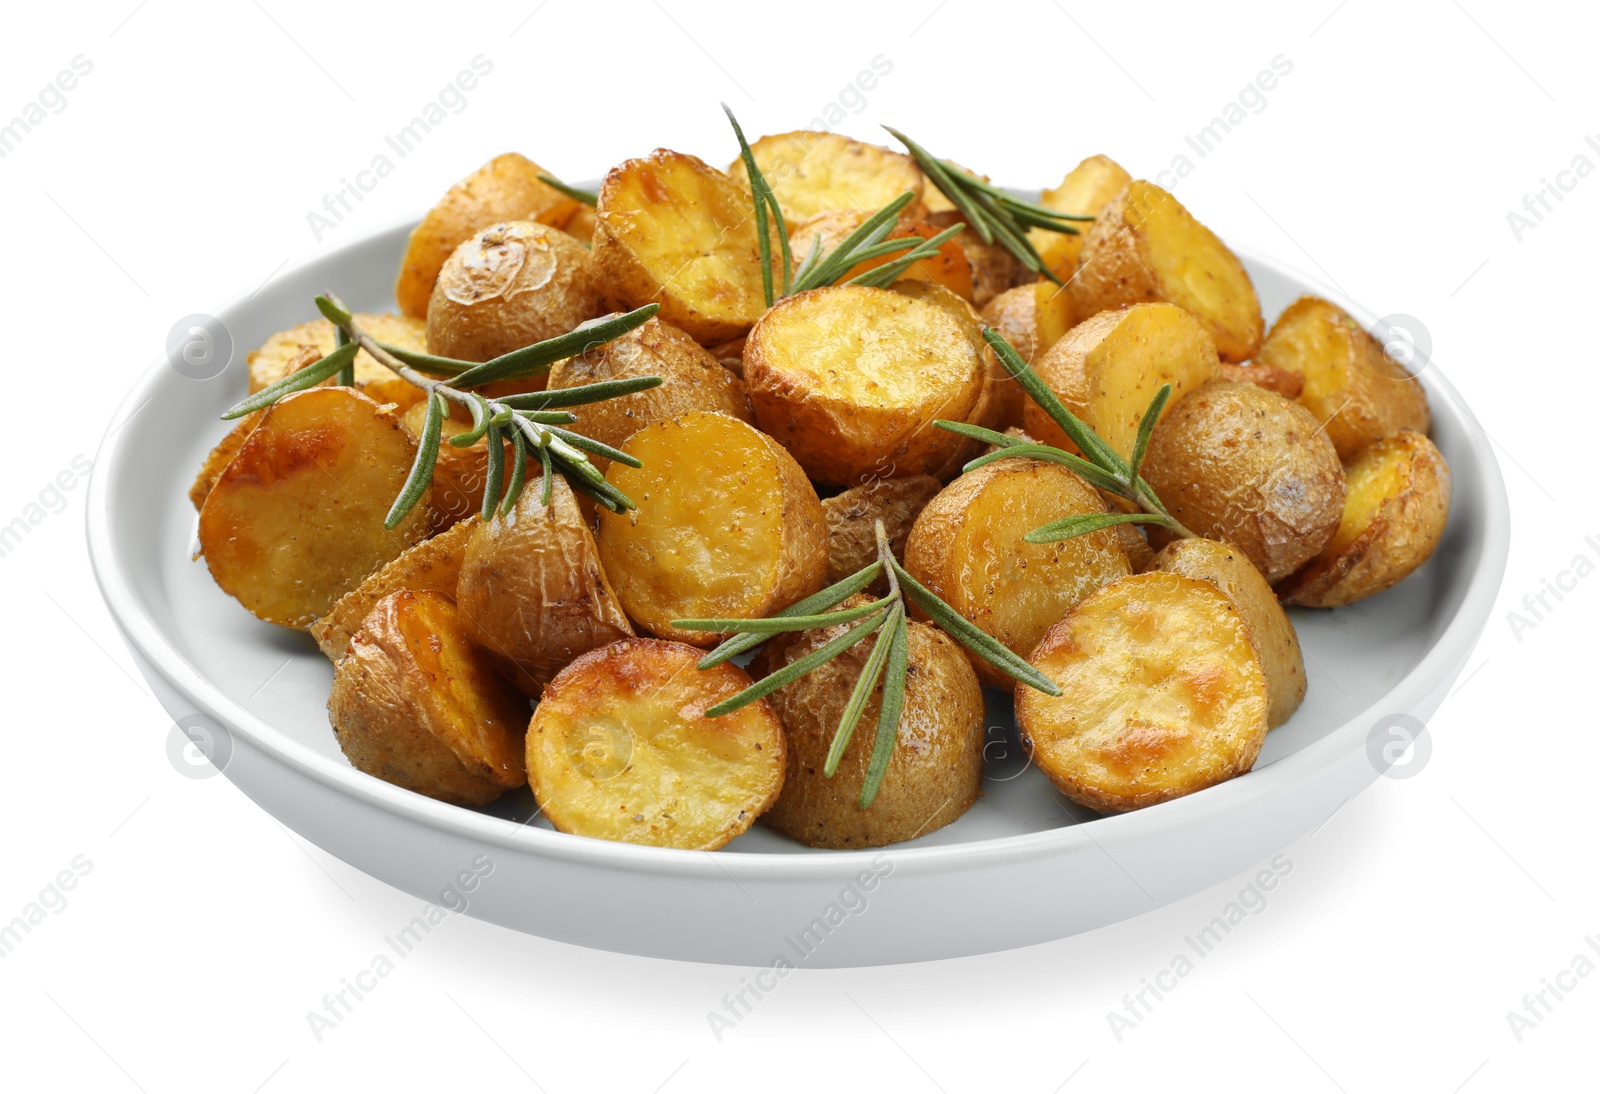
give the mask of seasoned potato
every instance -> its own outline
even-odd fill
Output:
[[[430,533],[436,535],[480,512],[487,483],[489,456],[486,437],[469,447],[461,448],[449,444],[450,438],[471,429],[471,424],[447,417],[442,421],[437,457],[432,477]],[[424,430],[427,408],[425,401],[411,406],[402,417],[403,424],[419,442]],[[513,448],[509,442],[501,441],[506,473],[509,477]]]
[[[438,272],[458,246],[479,231],[495,223],[516,220],[536,221],[558,228],[567,227],[581,205],[537,178],[546,171],[520,154],[508,153],[497,157],[452,187],[412,232],[394,292],[403,314],[421,319],[425,316]]]
[[[1313,296],[1302,296],[1282,312],[1257,355],[1255,364],[1279,368],[1304,377],[1298,401],[1318,418],[1342,460],[1349,460],[1368,445],[1406,429],[1426,434],[1432,421],[1426,395],[1418,381],[1387,354],[1382,346],[1339,306]]]
[[[489,226],[462,243],[440,269],[427,312],[427,341],[430,353],[478,363],[567,332],[603,313],[601,272],[588,251],[561,230],[531,221],[508,221]]]
[[[923,174],[909,156],[830,132],[797,131],[761,137],[751,145],[752,156],[774,193],[784,217],[791,228],[807,218],[827,210],[875,211],[910,189],[921,200],[924,188]],[[742,157],[728,167],[728,174],[745,192],[747,209],[749,183]]]
[[[819,213],[794,228],[791,235],[792,263],[797,270],[816,245],[824,256],[830,253],[871,215],[872,210],[865,211],[836,209]],[[937,256],[915,262],[901,277],[905,279],[930,281],[940,285],[968,301],[974,297],[973,270],[957,238],[942,243]],[[929,240],[941,230],[924,220],[902,217],[884,238],[891,239],[917,237]],[[856,264],[838,278],[836,283],[842,283],[898,259],[902,255],[888,255]]]
[[[646,158],[629,160],[609,172],[599,194],[592,251],[606,279],[607,291],[617,302],[631,308],[658,301],[660,319],[678,327],[704,345],[741,337],[765,309],[758,235],[749,193],[727,176],[695,157],[659,148]]]
[[[1193,313],[1210,334],[1223,361],[1238,362],[1251,358],[1262,344],[1263,322],[1259,301],[1245,269],[1234,254],[1171,195],[1150,182],[1131,181],[1101,213],[1084,240],[1078,270],[1069,285],[1078,314],[1084,316],[1132,303],[1166,301]]]
[[[261,347],[247,354],[248,385],[252,394],[328,355],[337,347],[336,330],[327,319],[318,319],[272,335]],[[423,392],[382,365],[363,350],[357,353],[353,366],[356,387],[379,403],[394,403],[403,408],[423,400]],[[406,349],[421,351],[426,349],[425,323],[407,316],[358,313],[355,317],[357,323],[377,340]],[[317,386],[334,386],[337,380],[335,375]]]
[[[1227,595],[1245,623],[1261,657],[1269,697],[1268,724],[1271,729],[1288,721],[1303,699],[1307,685],[1303,656],[1296,632],[1273,591],[1259,571],[1238,549],[1212,539],[1184,538],[1168,544],[1143,568],[1145,572],[1173,573],[1211,583]]]
[[[1313,607],[1337,607],[1383,591],[1407,576],[1431,556],[1444,532],[1450,509],[1452,482],[1450,470],[1441,453],[1425,435],[1404,429],[1366,448],[1346,467],[1347,491],[1343,513],[1333,538],[1305,568],[1278,587],[1284,602]]]
[[[940,304],[891,290],[856,286],[839,286],[802,292],[777,303],[752,330],[744,352],[744,378],[759,425],[790,451],[814,481],[845,486],[864,478],[937,472],[969,447],[961,437],[932,425],[937,418],[967,421],[984,408],[990,368],[957,315]]]
[[[1041,192],[1040,204],[1062,213],[1098,217],[1132,179],[1129,173],[1106,155],[1095,155],[1085,159],[1065,175],[1058,186]],[[1091,223],[1078,222],[1078,235],[1033,228],[1029,230],[1028,237],[1049,270],[1065,283],[1074,275]]]
[[[347,651],[350,639],[379,601],[396,592],[437,592],[454,599],[465,547],[479,521],[476,515],[408,549],[392,561],[370,574],[354,589],[338,599],[327,613],[309,628],[321,651],[332,661],[337,662]]]
[[[1324,548],[1338,526],[1345,496],[1345,477],[1333,447],[1310,413],[1298,404],[1254,385],[1214,381],[1178,400],[1155,428],[1141,472],[1175,518],[1197,535],[1226,542],[1240,549],[1270,583],[1286,577]],[[1151,528],[1152,543],[1165,543],[1161,529]]]
[[[1174,388],[1162,416],[1170,415],[1175,404],[1186,394],[1214,378],[1218,365],[1215,345],[1193,316],[1168,303],[1135,305],[1099,314],[1077,325],[1033,362],[1035,371],[1066,406],[1123,458],[1131,456],[1141,419],[1163,383]],[[1023,406],[1023,427],[1042,442],[1074,452],[1078,449],[1042,408],[1029,399]]]
[[[967,416],[966,421],[989,428],[1001,428],[1020,421],[1025,392],[1001,363],[997,355],[984,338],[984,322],[980,313],[971,303],[937,283],[912,279],[899,279],[890,286],[891,291],[918,301],[937,305],[957,320],[983,361],[985,374],[983,389],[977,405]],[[981,442],[964,441],[952,450],[943,461],[928,468],[927,472],[943,479],[953,477],[982,447]]]
[[[1143,570],[1156,553],[1149,543],[1144,533],[1140,531],[1138,525],[1125,523],[1111,526],[1109,530],[1113,532],[1127,559],[1132,572],[1139,572]],[[1103,495],[1109,506],[1113,504],[1112,499]]]
[[[1220,365],[1216,378],[1233,382],[1251,383],[1289,399],[1298,399],[1304,388],[1305,380],[1302,374],[1273,366],[1257,363],[1235,364],[1225,363]]]
[[[1070,295],[1064,288],[1047,281],[1038,281],[1008,289],[991,300],[981,313],[984,323],[998,331],[1026,363],[1034,363],[1041,354],[1067,334],[1075,326]]]
[[[600,839],[693,850],[717,850],[742,833],[777,799],[784,777],[787,745],[779,722],[765,699],[718,718],[706,718],[705,710],[749,687],[752,678],[729,662],[703,672],[695,667],[701,651],[680,643],[630,638],[587,653],[559,673],[546,689],[529,726],[526,743],[529,780],[542,811],[559,830]]]
[[[592,240],[597,219],[594,207],[586,204],[580,204],[577,211],[563,229],[587,248],[592,247]]]
[[[998,242],[985,243],[976,231],[967,226],[953,241],[961,248],[971,272],[972,284],[971,302],[980,309],[1024,278],[1034,277]],[[938,231],[958,223],[965,224],[965,217],[957,210],[929,211],[924,219]],[[927,193],[943,197],[936,189],[929,187]]]
[[[1149,573],[1124,578],[1089,595],[1051,629],[1029,660],[1064,693],[1054,698],[1029,688],[1018,688],[1015,712],[1024,749],[1064,795],[1080,805],[1105,813],[1129,811],[1192,793],[1251,770],[1268,729],[1268,687],[1262,664],[1242,615],[1225,594],[1210,583],[1175,574]]]
[[[407,477],[416,445],[395,414],[349,388],[316,388],[288,396],[269,408],[214,484],[199,514],[200,549],[217,584],[260,619],[301,629],[327,613],[333,603],[372,572],[427,535],[430,508],[425,497],[395,530],[384,529],[385,518]]]
[[[742,382],[684,332],[653,317],[640,327],[585,354],[557,362],[550,370],[548,388],[555,390],[620,379],[656,376],[663,379],[662,386],[571,410],[577,419],[571,428],[588,437],[617,448],[643,426],[692,410],[717,411],[753,424],[754,418]],[[602,457],[590,456],[591,461],[604,472],[610,462]]]
[[[785,730],[789,752],[783,791],[763,820],[769,827],[808,846],[840,849],[877,846],[911,839],[954,822],[974,803],[980,789],[985,732],[985,710],[980,685],[960,646],[934,626],[916,622],[908,625],[906,690],[895,745],[878,792],[867,810],[858,806],[873,748],[882,695],[881,683],[869,699],[833,777],[824,775],[825,760],[840,720],[876,639],[870,638],[767,697]],[[752,667],[759,677],[772,673],[839,637],[848,627],[836,626],[769,641]],[[844,606],[853,607],[866,600],[857,597]]]
[[[582,516],[573,491],[562,476],[553,476],[550,506],[541,505],[542,476],[527,483],[512,512],[478,525],[465,547],[455,598],[470,622],[473,639],[490,653],[512,683],[534,698],[561,669],[589,650],[635,635],[601,564],[593,536]]]
[[[691,411],[652,424],[633,434],[621,448],[644,464],[640,470],[613,462],[606,479],[641,507],[623,515],[602,510],[597,541],[601,560],[629,617],[650,633],[702,645],[715,645],[717,635],[673,629],[672,620],[694,618],[751,618],[771,615],[823,587],[828,557],[827,527],[820,500],[798,464],[781,445],[745,422],[716,412]]]
[[[922,509],[906,541],[905,568],[961,615],[1019,655],[1026,658],[1051,625],[1088,593],[1131,572],[1116,534],[1110,528],[1050,544],[1025,543],[1027,532],[1064,516],[1107,511],[1099,494],[1073,472],[1056,464],[1024,459],[1005,459],[962,474]],[[974,666],[984,684],[1010,690],[1015,681],[974,656]]]
[[[401,591],[382,598],[350,639],[348,650],[336,666],[328,712],[341,749],[357,769],[418,793],[459,805],[483,805],[526,782],[522,745],[528,717],[527,701],[499,677],[468,638],[465,622],[450,599],[442,593]]]
[[[263,412],[258,411],[241,417],[237,423],[218,443],[206,457],[190,488],[189,497],[195,509],[200,511],[219,477],[238,452],[251,432],[259,422]]]
[[[893,555],[903,561],[906,537],[921,510],[941,489],[940,481],[930,476],[918,475],[905,478],[877,480],[848,489],[822,501],[829,537],[827,584],[843,580],[877,559],[876,522],[882,520]]]

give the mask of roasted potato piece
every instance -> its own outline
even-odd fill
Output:
[[[1323,549],[1338,527],[1345,496],[1345,477],[1333,447],[1314,419],[1302,406],[1254,385],[1213,381],[1175,402],[1154,430],[1142,469],[1144,477],[1175,518],[1195,534],[1228,543],[1240,549],[1270,583],[1286,577]],[[1161,529],[1151,528],[1152,543],[1165,543]]]
[[[820,212],[840,209],[873,212],[909,190],[917,195],[914,206],[924,194],[924,175],[909,156],[833,133],[810,131],[796,131],[762,137],[751,145],[752,157],[773,191],[785,219],[791,227]],[[749,180],[741,156],[728,167],[728,174],[745,192],[748,209]]]
[[[245,440],[261,419],[262,412],[258,411],[243,417],[218,443],[206,457],[190,488],[189,497],[197,512],[201,510],[215,483],[243,445]]]
[[[586,204],[580,204],[578,210],[564,227],[563,230],[576,239],[586,248],[592,248],[592,240],[597,219],[594,207]]]
[[[778,720],[765,699],[727,715],[708,719],[705,710],[751,685],[751,677],[730,662],[702,672],[695,667],[701,651],[684,644],[647,639],[627,639],[587,653],[565,668],[547,687],[528,728],[526,744],[529,780],[542,811],[560,831],[613,841],[695,850],[716,850],[740,834],[778,798],[784,776],[787,743]]]
[[[961,475],[923,508],[906,541],[905,568],[962,616],[1021,656],[1026,658],[1051,625],[1088,593],[1131,572],[1117,535],[1110,528],[1049,544],[1026,543],[1025,534],[1063,516],[1107,511],[1101,495],[1070,470],[1056,464],[1018,458],[1000,460]],[[973,665],[983,683],[1010,691],[1015,681],[974,656]]]
[[[794,228],[791,234],[791,251],[794,268],[798,269],[815,246],[825,255],[831,252],[875,211],[834,209],[819,213]],[[905,279],[932,281],[970,302],[974,295],[973,272],[965,252],[956,238],[941,245],[937,256],[916,262],[901,276]],[[889,239],[917,237],[928,240],[942,230],[923,220],[902,217],[884,238]],[[835,283],[842,283],[896,260],[901,255],[887,255],[857,264],[840,276]]]
[[[1065,175],[1058,186],[1042,191],[1040,204],[1063,213],[1098,217],[1132,179],[1127,171],[1107,156],[1095,155],[1085,159]],[[1080,234],[1059,233],[1039,228],[1029,229],[1028,237],[1048,269],[1065,283],[1073,276],[1091,223],[1081,222],[1077,226]]]
[[[516,220],[536,221],[558,228],[567,227],[581,205],[537,178],[546,171],[520,154],[507,153],[492,160],[452,187],[412,232],[395,289],[396,299],[404,315],[425,318],[436,278],[448,258],[460,244],[491,224]]]
[[[1025,392],[1001,363],[997,355],[984,338],[984,322],[980,313],[971,303],[937,283],[912,279],[899,279],[890,286],[890,291],[941,307],[961,325],[973,347],[983,360],[985,373],[983,390],[977,405],[965,420],[985,427],[998,429],[1020,421]],[[983,447],[979,441],[966,441],[959,445],[940,463],[929,468],[927,472],[943,479],[952,477]]]
[[[1292,400],[1298,399],[1304,388],[1305,380],[1302,374],[1273,366],[1256,363],[1236,364],[1223,363],[1219,367],[1217,378],[1232,382],[1251,383]]]
[[[395,414],[349,388],[315,388],[288,396],[269,408],[214,484],[199,514],[200,549],[217,584],[262,620],[301,629],[326,614],[333,603],[371,573],[426,536],[430,509],[426,496],[393,531],[384,529],[384,519],[407,478],[416,445]]]
[[[1452,488],[1451,472],[1441,453],[1425,435],[1404,429],[1364,449],[1345,469],[1347,485],[1344,509],[1335,534],[1316,558],[1277,589],[1285,603],[1316,607],[1338,607],[1380,592],[1405,578],[1431,556],[1443,534],[1449,516]]]
[[[1390,357],[1376,340],[1340,307],[1315,296],[1302,296],[1281,313],[1256,357],[1255,364],[1279,368],[1303,376],[1303,388],[1296,397],[1323,425],[1341,459],[1348,461],[1368,445],[1406,429],[1426,434],[1431,426],[1431,415],[1426,395],[1417,379]]]
[[[249,353],[246,358],[250,393],[256,393],[286,376],[318,361],[338,347],[334,325],[324,318],[273,334],[261,347]],[[423,392],[382,365],[363,350],[357,353],[353,366],[356,387],[379,403],[394,403],[403,408],[423,401]],[[359,313],[354,317],[364,330],[380,341],[419,352],[427,350],[425,323],[407,316]],[[318,386],[334,386],[338,377],[331,377]]]
[[[1140,531],[1135,524],[1125,524],[1112,525],[1109,530],[1115,533],[1117,541],[1128,560],[1131,571],[1136,573],[1143,570],[1156,553],[1149,543],[1144,533]],[[1109,504],[1112,500],[1107,498]]]
[[[809,846],[839,849],[878,846],[911,839],[954,822],[974,803],[980,789],[985,732],[985,710],[980,685],[960,646],[934,626],[916,622],[908,624],[906,691],[894,749],[876,796],[867,810],[858,805],[873,748],[882,695],[881,683],[869,699],[833,777],[824,776],[825,761],[838,724],[875,641],[866,640],[767,697],[785,730],[789,752],[783,791],[763,819],[769,828]],[[770,674],[841,636],[846,625],[776,638],[765,647],[753,667],[758,677]]]
[[[982,308],[1025,277],[1032,277],[1000,243],[985,243],[977,232],[967,227],[952,241],[961,248],[971,271],[972,285],[971,302],[977,307]],[[965,224],[965,218],[958,210],[929,211],[924,219],[938,231],[957,223]],[[925,193],[944,197],[938,190],[930,186]]]
[[[1269,729],[1287,722],[1304,698],[1307,685],[1303,656],[1296,632],[1273,591],[1259,571],[1238,549],[1212,539],[1184,538],[1168,544],[1143,568],[1145,572],[1173,573],[1211,583],[1227,595],[1245,623],[1260,655],[1267,683]]]
[[[601,561],[628,616],[650,633],[701,645],[715,645],[719,636],[672,628],[672,620],[692,618],[751,618],[771,615],[823,587],[828,557],[827,527],[821,503],[799,465],[780,444],[743,421],[716,412],[692,411],[653,423],[632,435],[621,449],[644,463],[641,470],[613,462],[606,479],[641,507],[621,515],[602,510],[597,540]]]
[[[744,352],[744,378],[759,424],[790,451],[813,480],[843,486],[868,478],[936,472],[968,448],[964,438],[932,425],[937,418],[967,421],[984,408],[990,367],[956,314],[938,303],[890,290],[848,285],[807,291],[781,300],[752,330]]]
[[[601,565],[595,542],[566,479],[553,476],[550,506],[542,505],[543,477],[528,482],[511,513],[478,525],[466,545],[455,598],[470,623],[474,640],[491,654],[512,683],[534,698],[559,671],[585,652],[635,634]]]
[[[355,768],[415,792],[458,805],[482,805],[527,782],[522,752],[528,714],[527,701],[495,673],[468,637],[466,623],[450,599],[442,593],[401,591],[382,598],[350,639],[348,650],[336,666],[328,714],[341,748]]]
[[[632,309],[654,301],[662,305],[657,316],[706,345],[742,336],[766,309],[758,237],[749,193],[727,176],[695,157],[659,148],[646,158],[629,160],[609,171],[599,195],[592,250],[614,299]]]
[[[851,488],[822,501],[829,537],[829,556],[826,582],[830,584],[850,576],[877,559],[875,523],[882,520],[891,549],[896,558],[903,560],[906,537],[921,510],[941,489],[940,481],[930,476],[918,475],[905,478],[877,480]]]
[[[1245,269],[1235,255],[1171,195],[1150,182],[1132,180],[1101,213],[1085,238],[1077,272],[1069,285],[1078,314],[1084,316],[1133,303],[1167,301],[1193,314],[1212,336],[1222,360],[1235,363],[1251,358],[1262,345],[1263,321],[1259,301]]]
[[[480,512],[487,483],[489,456],[486,438],[482,438],[470,447],[460,448],[449,443],[451,438],[472,428],[469,423],[447,417],[442,421],[438,452],[432,477],[431,498],[430,533],[436,535]],[[402,417],[403,424],[419,442],[424,430],[427,407],[424,401],[410,406]],[[509,442],[501,442],[508,476],[513,449]]]
[[[1064,288],[1047,281],[1038,281],[1008,289],[992,299],[981,313],[984,323],[998,331],[1026,362],[1031,363],[1072,329],[1074,322],[1070,295]]]
[[[1210,583],[1175,574],[1149,573],[1124,578],[1092,593],[1049,630],[1029,662],[1058,686],[1064,694],[1055,698],[1026,687],[1016,689],[1016,717],[1024,749],[1061,792],[1077,804],[1105,813],[1130,811],[1192,793],[1251,770],[1268,729],[1268,685],[1262,663],[1241,613],[1223,592]]]
[[[1162,416],[1170,415],[1176,402],[1214,377],[1218,366],[1216,350],[1209,336],[1193,316],[1168,303],[1135,305],[1099,314],[1081,323],[1034,360],[1034,369],[1065,406],[1124,458],[1131,456],[1141,419],[1163,383],[1174,388]],[[1042,442],[1076,453],[1077,447],[1043,409],[1029,399],[1023,406],[1023,427]]]

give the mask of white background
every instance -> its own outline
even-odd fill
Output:
[[[1530,628],[1513,628],[1506,614],[1600,545],[1591,467],[1594,261],[1600,178],[1585,177],[1520,241],[1506,215],[1582,153],[1598,166],[1594,26],[1572,5],[1332,0],[1304,5],[919,2],[758,5],[523,3],[372,5],[365,14],[301,0],[124,1],[14,7],[0,42],[0,120],[19,110],[80,53],[94,68],[0,163],[10,446],[0,488],[0,522],[54,508],[0,564],[6,610],[6,746],[0,766],[0,920],[10,919],[79,854],[92,865],[65,903],[0,962],[0,1084],[17,1089],[260,1091],[458,1087],[557,1092],[817,1088],[970,1091],[1198,1089],[1480,1091],[1590,1087],[1600,975],[1589,977],[1518,1041],[1506,1018],[1600,933],[1600,890],[1593,867],[1595,716],[1577,691],[1593,675],[1599,579],[1585,576]],[[1294,870],[1256,914],[1120,1042],[1106,1020],[1245,884],[1244,876],[1133,921],[1024,951],[911,967],[799,972],[719,1043],[705,1020],[743,972],[589,952],[455,917],[319,1043],[305,1021],[420,904],[295,838],[222,779],[182,778],[165,756],[170,724],[133,672],[86,570],[80,481],[58,496],[46,490],[79,454],[91,458],[110,411],[160,349],[173,321],[257,286],[288,261],[429,206],[447,185],[494,154],[515,148],[574,180],[662,144],[726,163],[736,150],[716,102],[729,101],[751,135],[805,126],[880,53],[893,68],[839,128],[874,140],[888,122],[1011,185],[1043,185],[1098,151],[1151,178],[1186,151],[1195,165],[1176,193],[1221,234],[1336,284],[1374,313],[1407,312],[1426,324],[1436,360],[1493,434],[1517,522],[1504,594],[1464,681],[1432,722],[1433,757],[1415,779],[1385,779],[1286,851]],[[319,242],[306,218],[477,54],[495,67],[452,115]],[[1294,69],[1208,157],[1184,144],[1280,54]]]

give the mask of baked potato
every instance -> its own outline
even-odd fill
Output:
[[[1222,363],[1219,368],[1216,378],[1232,382],[1251,383],[1292,400],[1297,400],[1304,389],[1305,381],[1304,375],[1270,365],[1252,362],[1243,364]]]
[[[563,229],[586,248],[592,248],[592,240],[597,219],[594,207],[586,204],[580,204],[578,210]]]
[[[778,720],[764,699],[721,717],[708,718],[705,710],[747,688],[753,681],[743,670],[727,662],[702,672],[695,667],[701,651],[679,643],[637,638],[620,641],[585,654],[561,671],[545,690],[527,730],[526,759],[530,784],[542,811],[559,831],[614,841],[693,850],[716,850],[743,832],[777,799],[783,782],[787,743]]]
[[[761,137],[749,146],[758,168],[767,181],[791,230],[808,217],[827,210],[852,210],[870,213],[884,206],[908,190],[915,193],[914,208],[924,193],[924,175],[909,156],[831,132],[798,131]],[[741,156],[728,167],[728,175],[745,191],[746,208],[750,207],[748,176]]]
[[[901,278],[890,285],[890,291],[942,308],[960,324],[972,345],[983,360],[985,375],[983,390],[977,405],[968,415],[967,422],[990,428],[1000,428],[1020,421],[1022,406],[1027,394],[1000,361],[997,354],[984,338],[984,323],[981,315],[971,303],[941,285],[931,281]],[[942,462],[927,470],[943,480],[952,477],[982,448],[981,441],[967,441],[956,446]]]
[[[1041,192],[1040,204],[1056,211],[1073,215],[1098,217],[1132,179],[1127,171],[1107,156],[1095,155],[1086,158],[1064,176],[1060,184]],[[1091,223],[1081,222],[1077,224],[1079,234],[1060,233],[1038,228],[1029,229],[1027,237],[1049,270],[1063,282],[1070,281],[1076,269]]]
[[[1222,360],[1235,363],[1252,358],[1262,344],[1263,322],[1259,300],[1241,261],[1208,229],[1197,220],[1170,193],[1147,181],[1133,180],[1102,210],[1084,240],[1077,272],[1069,284],[1077,314],[1084,316],[1134,303],[1166,301],[1192,313],[1212,336]]]
[[[1268,731],[1268,687],[1261,661],[1242,614],[1222,591],[1208,582],[1176,574],[1147,572],[1114,582],[1089,595],[1052,627],[1034,651],[1029,663],[1057,684],[1063,695],[1055,698],[1029,688],[1018,688],[1015,711],[1021,740],[1036,766],[1074,803],[1104,813],[1129,811],[1192,793],[1251,770]]]
[[[227,466],[231,462],[262,417],[263,411],[255,411],[240,418],[234,426],[207,455],[190,488],[188,496],[197,512],[203,508],[204,502]]]
[[[400,591],[381,598],[350,639],[347,653],[337,662],[328,710],[341,749],[357,769],[420,794],[460,805],[483,805],[526,782],[522,745],[528,717],[527,700],[498,676],[468,638],[466,624],[447,595],[431,591]]]
[[[919,513],[941,489],[940,481],[926,474],[897,479],[881,479],[853,487],[821,501],[829,536],[827,584],[844,580],[877,559],[876,522],[883,521],[893,556],[903,561],[905,540]]]
[[[1345,469],[1347,486],[1344,507],[1336,532],[1319,555],[1277,588],[1285,603],[1324,608],[1344,605],[1388,589],[1430,558],[1443,534],[1448,519],[1452,488],[1451,472],[1441,453],[1425,435],[1404,429],[1363,449]]]
[[[489,472],[489,452],[486,438],[481,438],[471,446],[463,448],[449,444],[451,438],[471,429],[471,424],[446,416],[441,423],[438,451],[432,477],[431,496],[430,533],[436,535],[481,511]],[[427,410],[426,401],[411,405],[402,416],[402,422],[419,444],[423,435]],[[512,444],[502,440],[502,450],[508,475],[513,452]]]
[[[1067,334],[1075,324],[1070,295],[1064,288],[1048,281],[1037,281],[1007,289],[995,297],[982,309],[981,316],[984,323],[998,331],[1017,352],[1025,363],[1034,363],[1041,354]]]
[[[640,505],[638,510],[624,513],[601,512],[597,542],[601,561],[628,616],[649,633],[710,647],[720,641],[719,635],[673,629],[672,620],[696,618],[755,618],[769,615],[821,589],[826,575],[829,537],[821,502],[798,464],[782,446],[744,421],[715,412],[691,411],[653,423],[633,434],[621,448],[644,464],[640,469],[613,462],[606,480]]]
[[[961,248],[971,272],[972,286],[971,302],[981,309],[997,296],[1023,281],[1034,277],[998,242],[985,243],[979,234],[969,227],[965,227],[952,241]],[[965,225],[967,218],[957,210],[950,209],[943,211],[928,211],[923,219],[938,232],[958,223]],[[944,197],[937,189],[929,187],[927,193]]]
[[[274,334],[259,348],[246,356],[249,392],[253,394],[332,353],[338,345],[334,325],[326,319],[319,319]],[[355,387],[379,403],[394,403],[402,409],[423,401],[423,392],[361,350],[356,355],[353,365]],[[395,346],[420,352],[426,350],[426,327],[422,321],[406,316],[361,313],[354,316],[361,328],[378,340]],[[337,380],[334,375],[317,386],[334,386]]]
[[[876,210],[833,209],[816,214],[793,228],[790,239],[793,265],[796,271],[815,247],[824,255],[830,254]],[[942,243],[937,255],[913,263],[901,276],[905,279],[930,281],[940,285],[969,302],[974,298],[973,270],[963,249],[956,238]],[[912,238],[932,239],[941,229],[924,220],[902,217],[884,239]],[[867,260],[852,267],[835,280],[842,283],[901,258],[901,253]]]

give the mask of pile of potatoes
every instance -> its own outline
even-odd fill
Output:
[[[1250,771],[1268,731],[1291,718],[1308,685],[1287,605],[1330,609],[1385,590],[1428,560],[1447,523],[1451,487],[1422,388],[1337,304],[1304,296],[1268,328],[1240,261],[1173,197],[1100,155],[1082,161],[1041,202],[1093,220],[1080,235],[1031,230],[1030,239],[1061,284],[1035,276],[969,227],[887,289],[841,284],[764,302],[762,251],[743,162],[723,170],[664,148],[610,169],[592,207],[541,180],[539,166],[515,153],[496,158],[453,187],[413,232],[395,289],[400,314],[357,317],[383,342],[483,362],[612,311],[658,303],[655,318],[534,378],[490,385],[490,396],[654,375],[663,385],[576,410],[575,430],[636,457],[643,467],[595,461],[638,510],[601,511],[556,477],[546,505],[536,463],[514,508],[480,520],[489,451],[446,443],[471,423],[446,421],[428,498],[393,530],[383,520],[422,439],[422,394],[362,352],[350,388],[327,381],[243,419],[207,459],[192,488],[202,552],[218,585],[264,621],[308,631],[336,667],[329,714],[338,742],[355,767],[423,795],[475,807],[526,784],[559,831],[686,850],[720,848],[759,819],[810,847],[852,848],[907,840],[955,821],[980,794],[986,686],[1013,692],[1019,733],[1033,761],[1068,799],[1101,812],[1135,810]],[[1059,697],[1014,684],[912,609],[906,699],[887,775],[871,807],[857,806],[873,734],[858,730],[831,778],[823,760],[870,647],[865,643],[732,715],[704,711],[843,634],[843,625],[773,638],[747,666],[695,667],[721,636],[674,628],[674,619],[768,617],[872,562],[878,521],[909,574],[1058,685]],[[916,196],[892,234],[928,238],[962,217],[906,155],[834,134],[797,132],[759,139],[751,150],[786,216],[794,258],[835,245],[871,212],[909,190]],[[1056,543],[1027,543],[1029,530],[1068,515],[1112,512],[1121,504],[1058,463],[1008,457],[962,473],[982,446],[933,423],[965,422],[1075,451],[1072,441],[1014,382],[982,335],[998,329],[1065,405],[1126,458],[1152,396],[1173,389],[1145,454],[1144,477],[1190,535],[1146,534],[1127,523]],[[253,393],[334,349],[333,326],[318,319],[275,335],[248,358]]]

